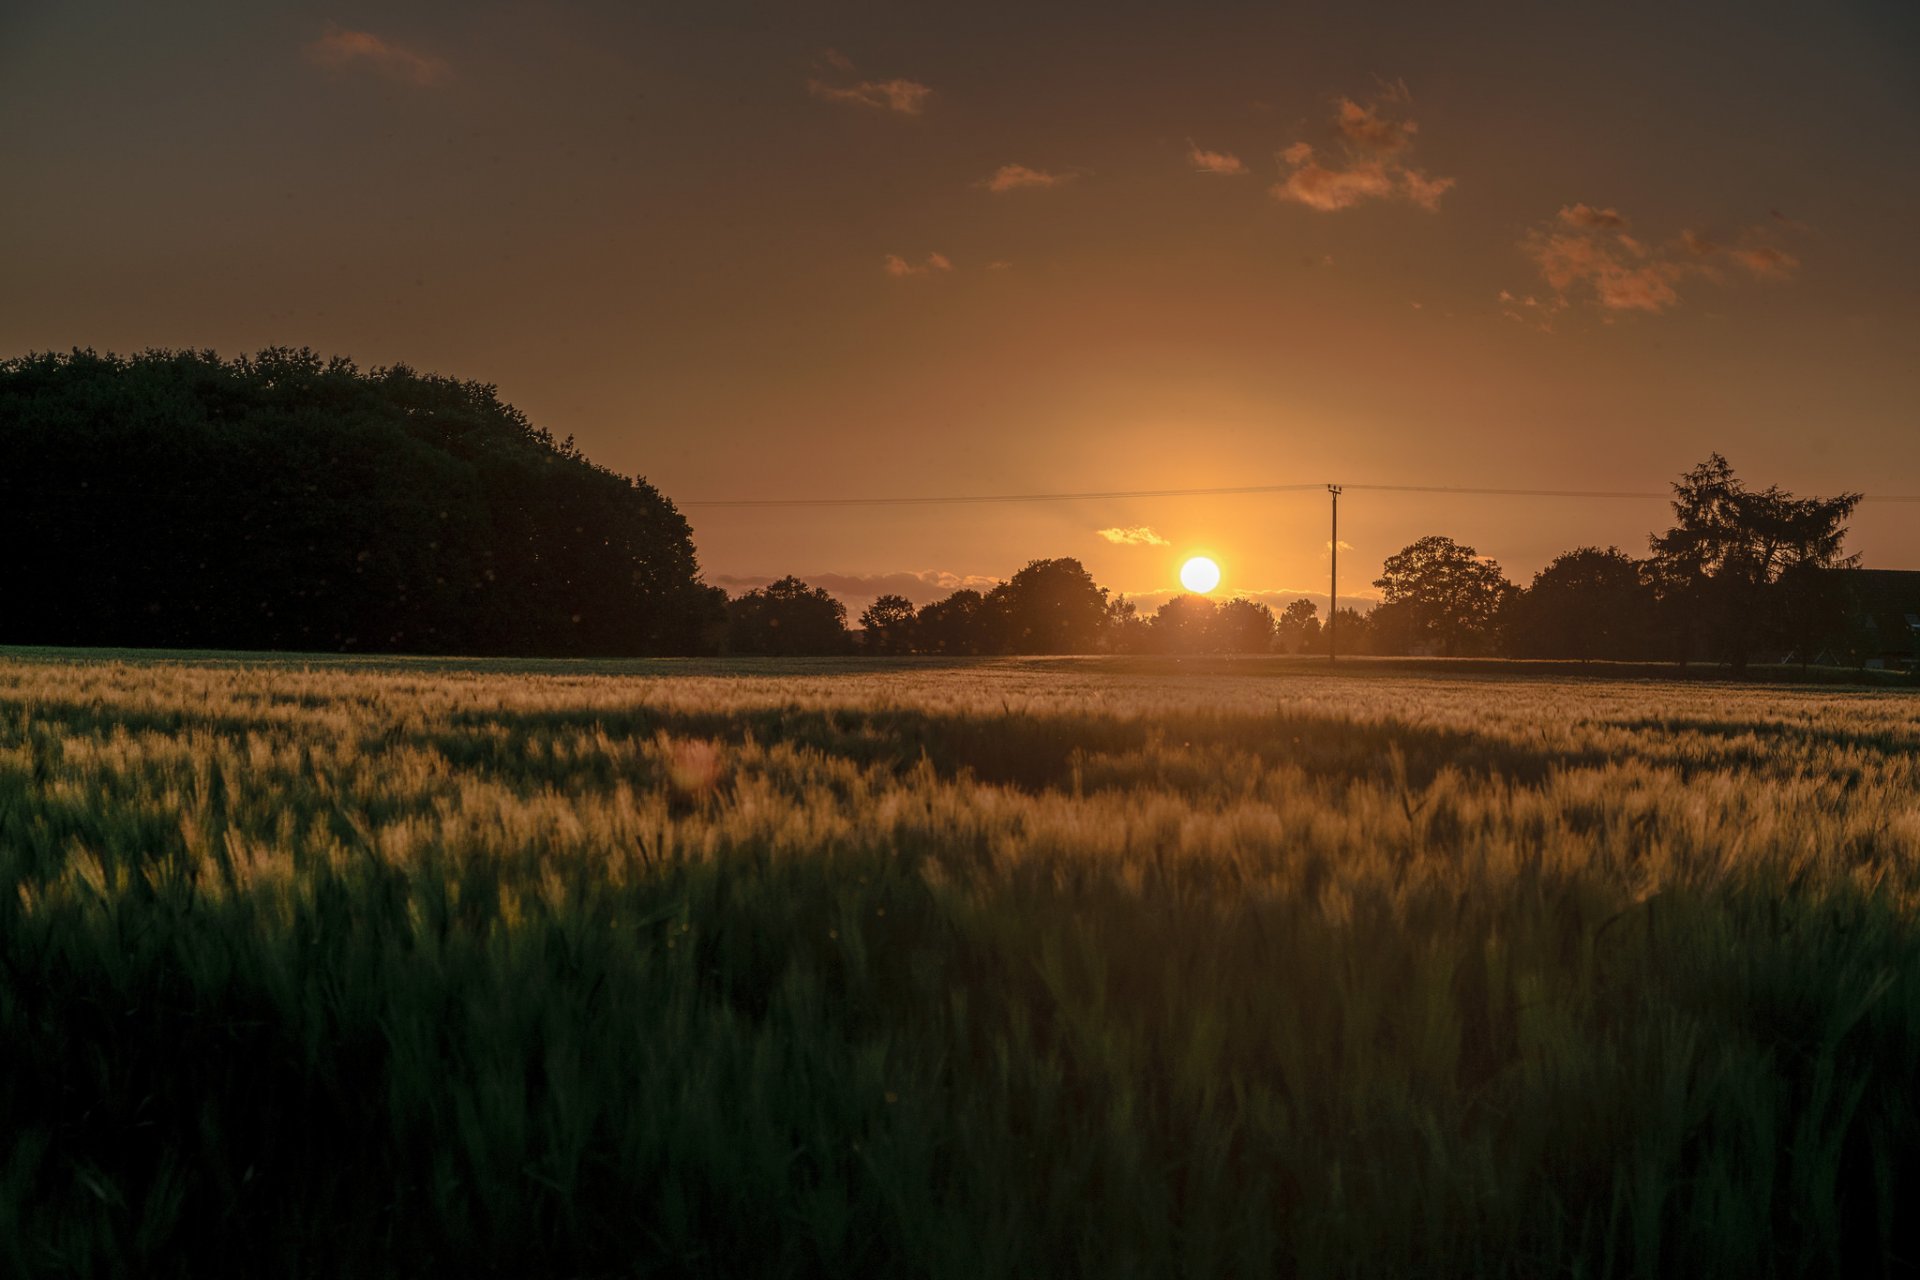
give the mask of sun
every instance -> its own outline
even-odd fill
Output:
[[[1221,574],[1218,566],[1212,559],[1202,556],[1196,556],[1186,561],[1182,566],[1179,574],[1182,585],[1190,592],[1204,595],[1215,589],[1220,582]]]

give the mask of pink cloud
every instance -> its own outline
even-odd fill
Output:
[[[1190,142],[1189,161],[1195,170],[1202,173],[1227,176],[1240,176],[1249,172],[1244,163],[1236,156],[1229,153],[1205,150]]]
[[[1562,206],[1557,216],[1559,222],[1568,226],[1588,230],[1623,230],[1628,224],[1626,217],[1613,208],[1595,208],[1584,203]]]
[[[1507,315],[1536,327],[1551,328],[1551,317],[1582,296],[1607,311],[1666,312],[1681,303],[1680,284],[1689,279],[1725,282],[1722,260],[1737,265],[1757,279],[1785,280],[1801,265],[1797,257],[1774,242],[1776,226],[1756,226],[1745,231],[1731,244],[1689,228],[1665,243],[1652,243],[1627,231],[1629,219],[1616,209],[1580,204],[1562,206],[1555,218],[1532,229],[1519,245],[1556,296],[1550,305],[1527,295],[1523,300],[1503,291],[1501,297]]]
[[[834,85],[818,79],[808,80],[807,89],[812,96],[834,103],[872,108],[907,115],[920,115],[932,91],[928,86],[912,80],[896,78],[883,81],[865,81],[845,86]]]
[[[1358,151],[1387,156],[1399,154],[1411,145],[1412,137],[1418,130],[1418,124],[1411,120],[1398,121],[1381,116],[1376,106],[1359,104],[1345,97],[1337,101],[1336,129],[1349,145]]]
[[[1346,169],[1329,169],[1309,159],[1271,189],[1276,198],[1294,201],[1325,213],[1347,208],[1366,200],[1389,198],[1393,193],[1395,184],[1385,165],[1376,161],[1361,161]]]
[[[330,26],[325,33],[305,47],[306,58],[316,65],[330,70],[343,71],[358,69],[368,70],[397,81],[423,87],[437,86],[451,78],[451,68],[442,58],[420,53],[371,33]]]
[[[911,262],[899,255],[890,253],[883,258],[883,268],[888,276],[898,279],[953,271],[953,263],[941,253],[929,253],[921,263]]]
[[[1410,151],[1419,128],[1417,122],[1388,110],[1411,105],[1403,82],[1382,85],[1379,100],[1362,104],[1344,96],[1336,100],[1333,129],[1345,154],[1341,159],[1321,159],[1310,142],[1296,141],[1278,154],[1284,177],[1269,188],[1276,200],[1301,204],[1321,212],[1334,212],[1371,200],[1401,200],[1431,212],[1438,212],[1441,198],[1456,185],[1452,177],[1433,177],[1406,164],[1403,157]]]
[[[1053,172],[1035,169],[1018,163],[1001,166],[993,175],[977,184],[996,194],[1027,188],[1049,188],[1069,182],[1079,175],[1075,172]]]

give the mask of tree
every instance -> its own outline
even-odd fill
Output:
[[[1095,652],[1107,616],[1107,592],[1095,584],[1091,576],[1076,558],[1034,560],[991,593],[987,598],[1003,610],[1006,628],[1005,646],[1010,652],[1048,654]]]
[[[1376,617],[1381,611],[1378,607],[1371,613],[1364,614],[1350,606],[1341,606],[1336,613],[1337,628],[1323,627],[1319,629],[1313,643],[1313,653],[1326,654],[1331,644],[1337,642],[1341,655],[1357,655],[1395,651],[1383,644],[1376,638],[1377,627]]]
[[[1283,652],[1300,653],[1313,652],[1319,645],[1321,626],[1317,613],[1317,603],[1303,597],[1291,601],[1282,611],[1276,623],[1276,644]]]
[[[861,615],[860,622],[865,631],[867,646],[874,652],[884,654],[903,654],[911,651],[916,610],[910,600],[898,594],[883,594],[874,600]]]
[[[1152,619],[1150,625],[1151,647],[1155,652],[1169,654],[1191,654],[1208,650],[1212,641],[1212,629],[1216,608],[1212,601],[1203,596],[1184,594],[1173,597],[1161,606]]]
[[[602,655],[700,652],[713,644],[725,594],[701,581],[687,521],[653,485],[605,469],[531,422],[487,384],[419,374],[403,365],[363,371],[350,360],[280,347],[225,361],[213,352],[151,351],[127,359],[83,350],[0,362],[0,543],[0,598],[8,602],[0,643],[509,654]]]
[[[1737,672],[1744,672],[1754,649],[1767,638],[1766,606],[1774,586],[1788,577],[1788,591],[1807,599],[1810,573],[1855,566],[1858,557],[1841,555],[1848,520],[1861,499],[1860,493],[1844,493],[1832,498],[1797,498],[1775,486],[1756,491],[1739,482],[1726,458],[1716,452],[1673,484],[1675,527],[1650,538],[1657,575],[1681,632],[1679,656],[1682,662],[1702,643],[1727,659]]]
[[[1479,557],[1473,548],[1435,534],[1416,541],[1384,561],[1382,577],[1372,584],[1383,592],[1380,610],[1388,616],[1375,622],[1388,624],[1398,646],[1408,650],[1433,647],[1448,656],[1486,652],[1493,646],[1495,620],[1511,588],[1495,561]]]
[[[1617,549],[1586,547],[1562,554],[1535,575],[1530,587],[1515,593],[1501,616],[1504,649],[1515,656],[1537,658],[1618,659],[1644,656],[1653,642],[1653,594],[1642,566]]]
[[[993,631],[992,610],[980,592],[972,589],[960,589],[943,599],[921,607],[915,619],[914,631],[916,646],[920,652],[955,655],[974,655],[992,651]]]
[[[1104,640],[1108,652],[1120,654],[1137,654],[1147,652],[1151,645],[1151,628],[1148,620],[1140,615],[1136,603],[1121,595],[1109,601],[1104,628]]]
[[[844,605],[823,589],[812,587],[790,574],[763,588],[752,590],[729,602],[728,648],[732,653],[759,655],[832,655],[846,652],[851,644]]]
[[[1275,621],[1270,609],[1264,604],[1242,598],[1233,598],[1221,604],[1214,615],[1211,630],[1213,648],[1225,652],[1249,654],[1270,652],[1274,641]]]

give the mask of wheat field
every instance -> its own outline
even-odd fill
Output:
[[[1153,1276],[1898,1274],[1920,1265],[1920,1023],[1920,702],[1911,691],[1461,674],[1279,662],[489,663],[153,660],[0,653],[0,1270],[22,1275],[204,1275],[245,1259],[254,1274]]]

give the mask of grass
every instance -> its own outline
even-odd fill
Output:
[[[1309,663],[436,664],[13,653],[0,660],[0,1270],[23,1275],[378,1274],[637,1275],[1879,1275],[1920,1266],[1909,1206],[1920,1191],[1920,706],[1900,690],[1678,683],[1377,664],[1330,676]]]

